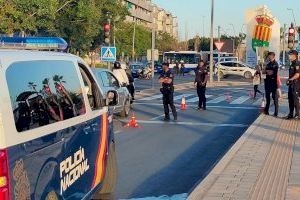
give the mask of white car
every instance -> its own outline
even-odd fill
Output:
[[[227,77],[229,75],[235,75],[244,77],[247,79],[249,79],[253,77],[256,71],[255,67],[249,66],[248,64],[237,61],[225,61],[216,64],[215,73],[216,74],[218,74],[218,68],[220,68],[220,77],[223,78]]]

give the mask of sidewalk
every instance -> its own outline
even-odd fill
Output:
[[[254,200],[300,200],[300,122],[295,120],[286,120],[269,116],[261,115],[249,128],[208,175],[194,190],[188,197],[189,200],[245,200],[249,199]],[[281,110],[284,111],[281,116],[287,115],[287,103],[285,99],[284,105],[281,105]]]

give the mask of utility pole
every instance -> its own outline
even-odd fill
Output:
[[[221,28],[222,27],[218,26],[218,42],[222,41],[220,39],[220,34]],[[220,82],[220,67],[218,67],[218,82]],[[218,49],[218,63],[220,63],[220,53]]]
[[[154,89],[154,80],[155,82],[154,75],[154,58],[155,42],[155,30],[156,29],[152,28],[152,47],[151,54],[151,58],[152,64],[151,62],[152,70],[151,72],[152,76],[152,89]]]
[[[213,42],[214,37],[213,39],[214,31],[214,0],[211,0],[211,22],[210,39],[210,82],[213,83],[213,52],[214,54],[213,50],[214,40]]]
[[[285,61],[286,59],[285,60],[286,54],[285,47],[286,49],[285,44],[285,38],[286,34],[287,24],[284,24],[283,33],[283,62],[282,60],[284,66],[285,65]]]
[[[132,47],[132,61],[134,61],[135,57],[135,44],[136,30],[136,18],[134,18],[134,27],[133,32]]]

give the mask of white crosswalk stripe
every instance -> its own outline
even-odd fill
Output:
[[[194,95],[195,94],[181,94],[183,95],[178,95],[174,97],[174,101],[181,100],[183,96],[184,97],[186,98]]]
[[[162,94],[158,94],[160,95],[156,95],[144,98],[140,99],[142,101],[148,101],[157,99],[162,98]]]
[[[258,100],[253,103],[253,105],[261,105],[263,98],[259,98]]]
[[[208,103],[219,103],[226,100],[226,96],[221,96],[219,97],[218,97],[207,102]]]
[[[242,96],[240,97],[237,99],[236,99],[229,104],[241,104],[245,102],[251,98],[252,97],[246,96]]]
[[[198,102],[199,101],[199,97],[196,97],[189,99],[185,102],[190,103]],[[206,95],[206,98],[209,98],[213,96],[214,95]]]

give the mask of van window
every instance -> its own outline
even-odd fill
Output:
[[[16,129],[20,132],[54,123],[60,121],[69,119],[81,115],[85,113],[84,102],[79,78],[74,64],[69,61],[24,61],[22,62],[17,62],[10,65],[6,72],[6,76],[15,120]]]
[[[105,87],[119,87],[119,83],[118,81],[111,73],[107,72],[101,72],[100,77],[101,75],[101,79],[103,83],[104,88]]]
[[[100,91],[96,82],[93,78],[90,73],[86,68],[86,67],[81,64],[79,64],[80,71],[83,81],[85,85],[85,91],[87,95],[89,102],[89,104],[92,110],[96,110],[101,108],[104,106],[103,97]]]

